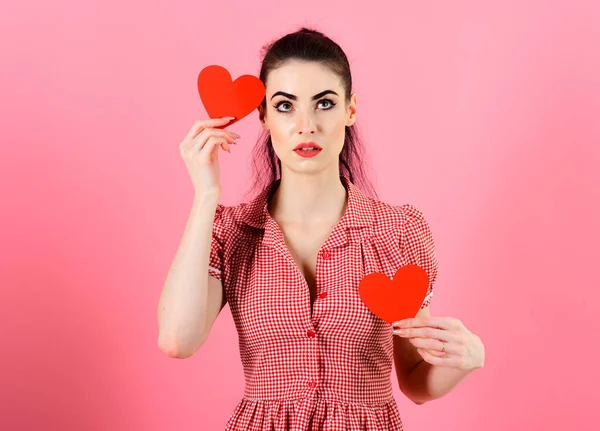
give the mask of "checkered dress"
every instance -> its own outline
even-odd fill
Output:
[[[234,206],[218,205],[213,226],[209,273],[222,281],[224,288],[223,306],[228,302],[238,332],[240,355],[245,377],[245,393],[227,422],[225,430],[326,431],[367,430],[378,431],[403,430],[402,421],[392,393],[391,374],[393,359],[392,326],[376,316],[362,303],[357,290],[361,277],[373,272],[381,272],[392,278],[399,267],[410,263],[420,265],[429,275],[429,291],[421,307],[429,306],[438,267],[431,231],[421,211],[411,204],[393,206],[366,196],[344,176],[340,177],[348,193],[347,210],[319,251],[316,263],[316,297],[311,315],[310,296],[308,286],[285,244],[282,232],[267,210],[268,198],[278,184],[279,179],[252,201]]]

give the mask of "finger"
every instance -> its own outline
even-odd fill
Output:
[[[205,128],[192,142],[192,151],[198,151],[210,137],[219,137],[224,139],[230,143],[234,143],[236,138],[232,136],[229,132],[217,129],[209,128]]]
[[[196,120],[190,129],[188,133],[185,138],[185,140],[191,140],[201,132],[204,128],[211,127],[222,126],[227,124],[232,121],[236,117],[225,117],[221,118],[217,118],[204,120]]]
[[[456,367],[458,363],[454,357],[439,357],[435,356],[428,352],[422,349],[417,349],[417,351],[423,358],[427,362],[433,365],[439,366]]]
[[[438,356],[443,356],[445,353],[450,354],[454,354],[458,353],[458,351],[455,344],[450,342],[444,342],[443,347],[444,350],[442,352],[442,341],[437,339],[423,338],[410,338],[409,340],[415,347],[425,349],[434,353],[438,353]]]
[[[240,136],[232,132],[210,127],[205,128],[191,141],[191,145],[194,146],[198,144],[199,142],[207,140],[209,136],[219,136],[228,138],[230,142],[234,142]]]
[[[447,355],[443,352],[438,351],[429,349],[421,349],[424,350],[428,353],[434,356],[441,357],[443,357]]]
[[[452,334],[448,331],[432,327],[419,327],[415,328],[406,328],[395,330],[393,330],[393,334],[397,335],[404,338],[428,338],[446,341],[446,342],[452,340]]]
[[[206,142],[199,150],[201,153],[205,151],[210,152],[212,151],[215,146],[220,146],[226,151],[231,152],[230,148],[228,144],[227,140],[222,137],[215,136],[211,136]]]
[[[238,139],[242,137],[239,134],[226,130],[221,129],[212,127],[208,127],[203,129],[201,133],[195,138],[197,140],[204,132],[205,136],[207,134],[215,134],[221,136],[228,136],[232,138],[233,139]]]
[[[222,125],[214,126],[217,128],[222,129],[226,129],[224,128],[230,125],[229,122],[231,122],[235,120],[235,117],[225,117],[230,119],[228,123]]]
[[[452,329],[452,318],[445,317],[429,316],[420,316],[414,318],[404,319],[399,321],[393,322],[392,326],[400,328],[421,327],[429,326],[434,327],[441,329]]]

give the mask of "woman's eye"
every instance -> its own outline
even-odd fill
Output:
[[[333,107],[334,105],[332,101],[328,99],[324,99],[319,101],[319,104],[323,102],[328,102],[326,103],[330,106],[323,108],[325,109],[329,109]]]
[[[275,106],[276,109],[282,111],[279,108],[283,105],[292,105],[288,102],[281,102]],[[286,112],[288,111],[284,109],[282,112]]]
[[[282,112],[288,112],[291,108],[291,103],[287,101],[282,101],[274,106],[277,111]],[[331,100],[327,99],[321,99],[317,104],[322,108],[320,109],[327,110],[332,108],[336,105]],[[288,109],[280,109],[280,108],[285,105],[290,105]],[[320,104],[325,103],[324,107]]]

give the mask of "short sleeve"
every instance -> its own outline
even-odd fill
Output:
[[[222,281],[223,280],[224,264],[224,236],[226,228],[225,217],[225,206],[218,203],[214,217],[213,224],[211,244],[210,251],[209,266],[208,270],[210,275]]]
[[[401,230],[401,252],[407,263],[417,265],[423,269],[427,273],[429,281],[427,293],[421,308],[428,306],[433,295],[433,289],[438,273],[438,261],[436,255],[435,245],[430,226],[426,220],[421,210],[413,205],[407,203],[401,207],[404,215],[404,224]]]

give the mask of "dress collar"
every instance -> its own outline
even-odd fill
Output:
[[[374,209],[373,200],[367,196],[344,175],[340,175],[340,179],[347,191],[347,206],[346,211],[327,241],[326,245],[337,245],[345,243],[347,239],[359,241],[361,236],[359,233],[361,229],[356,230],[351,228],[371,227],[374,221]],[[241,221],[248,225],[258,229],[265,229],[265,239],[268,243],[283,240],[279,227],[268,211],[268,200],[271,194],[280,183],[280,179],[277,179],[254,199],[244,206],[241,216]],[[330,239],[334,244],[328,244]]]

